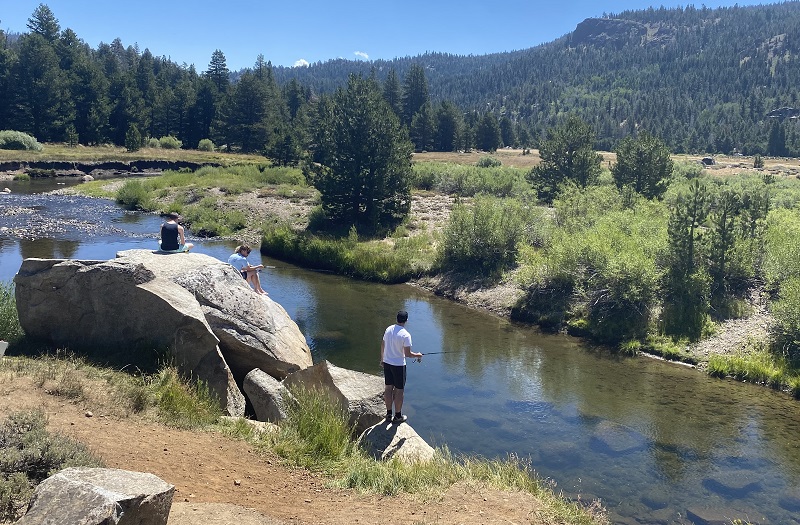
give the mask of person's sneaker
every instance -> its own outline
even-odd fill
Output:
[[[397,424],[399,424],[405,422],[408,418],[406,415],[396,414],[395,415],[392,419],[392,423]]]
[[[392,419],[392,412],[387,412],[385,418],[386,421],[391,421]]]

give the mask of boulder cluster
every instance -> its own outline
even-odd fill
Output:
[[[287,417],[287,406],[295,389],[318,390],[349,415],[351,425],[365,449],[377,459],[397,458],[402,461],[428,461],[435,452],[408,424],[394,425],[384,420],[383,382],[380,377],[337,367],[326,361],[314,364],[304,335],[279,303],[253,292],[233,267],[204,254],[190,253],[168,255],[146,250],[128,250],[107,261],[32,258],[24,260],[14,280],[19,320],[27,335],[57,345],[133,361],[155,351],[166,351],[184,377],[205,381],[229,416],[243,417],[248,407],[258,421],[277,423]],[[28,510],[30,523],[40,523],[49,505],[58,510],[60,498],[43,494],[60,494],[95,515],[105,517],[96,523],[115,523],[131,507],[105,497],[109,492],[127,494],[126,490],[109,490],[114,483],[152,481],[124,471],[67,469],[41,485]],[[141,523],[166,523],[173,489],[158,486],[157,494],[132,498],[157,502],[143,507],[148,514],[165,507],[164,521],[151,517]]]

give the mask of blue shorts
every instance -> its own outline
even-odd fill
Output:
[[[406,382],[406,370],[408,368],[404,365],[391,365],[384,362],[383,364],[385,384],[387,386],[393,386],[397,389],[403,389]]]

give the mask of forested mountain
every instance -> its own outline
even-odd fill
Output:
[[[0,31],[0,128],[28,132],[43,141],[125,144],[127,139],[175,136],[187,147],[196,147],[203,138],[236,150],[259,151],[285,162],[295,162],[310,150],[322,100],[347,84],[348,74],[374,76],[382,85],[385,99],[401,120],[417,150],[492,149],[504,146],[538,146],[551,128],[575,115],[592,126],[598,149],[610,150],[624,137],[645,130],[664,141],[673,152],[740,152],[745,154],[800,155],[798,86],[800,82],[800,1],[762,6],[712,9],[693,7],[622,12],[584,21],[571,33],[555,41],[526,50],[477,56],[459,56],[437,53],[377,62],[335,60],[296,68],[272,67],[267,57],[257,56],[251,69],[230,73],[221,49],[212,54],[207,70],[200,72],[116,40],[92,50],[70,28],[62,29],[47,5],[40,5],[29,20],[27,33],[8,35]]]
[[[525,125],[535,138],[569,113],[575,113],[594,126],[600,149],[610,149],[621,138],[641,127],[662,138],[675,152],[688,151],[800,154],[800,141],[796,124],[800,78],[800,1],[772,5],[713,9],[691,7],[622,12],[584,21],[572,33],[550,43],[522,51],[469,57],[434,53],[385,61],[362,62],[337,60],[296,68],[275,68],[279,83],[294,78],[317,92],[326,92],[344,83],[349,72],[375,73],[381,80],[392,68],[402,77],[413,63],[424,65],[431,97],[434,102],[448,100],[466,111],[490,111]],[[786,107],[795,109],[776,112]]]

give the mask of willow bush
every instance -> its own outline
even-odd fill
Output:
[[[451,213],[449,221],[445,229],[443,242],[439,253],[440,267],[444,270],[456,270],[491,275],[495,275],[516,264],[518,245],[522,238],[526,219],[525,209],[515,200],[501,200],[490,197],[476,197],[471,205],[456,204]]]

